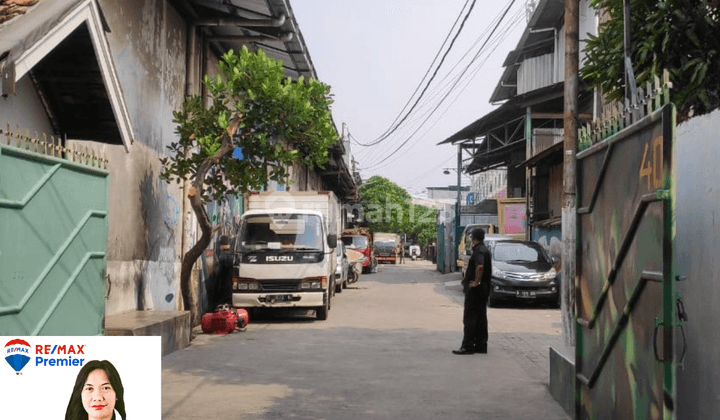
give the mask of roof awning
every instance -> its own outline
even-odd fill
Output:
[[[562,151],[564,146],[564,142],[559,142],[528,159],[521,163],[516,166],[518,167],[525,166],[530,167],[537,166],[537,164],[541,162]]]
[[[306,45],[294,15],[289,1],[285,0],[171,0],[182,14],[193,24],[203,28],[204,33],[211,46],[221,53],[231,50],[239,51],[245,45],[251,50],[262,50],[269,56],[282,62],[287,76],[296,79],[300,76],[318,78]]]
[[[0,25],[0,60],[1,93],[5,96],[16,93],[16,83],[30,72],[40,89],[53,89],[45,94],[47,101],[46,109],[58,134],[65,134],[70,139],[99,141],[121,144],[128,150],[133,141],[133,129],[105,35],[109,29],[95,0],[45,0],[28,9],[26,13]],[[96,54],[88,54],[88,48],[92,48]],[[61,83],[57,83],[58,77],[63,78]]]
[[[520,95],[514,97],[492,111],[446,139],[438,143],[438,145],[459,142],[474,139],[483,136],[488,132],[500,126],[516,119],[521,118],[525,115],[527,106],[534,107],[532,112],[541,111],[550,106],[554,105],[553,101],[563,97],[564,91],[564,83],[561,82],[548,86]],[[562,101],[559,106],[562,107]]]
[[[467,169],[467,173],[474,174],[482,172],[503,166],[514,166],[521,161],[525,154],[526,142],[524,137],[507,145],[485,152],[476,154]]]

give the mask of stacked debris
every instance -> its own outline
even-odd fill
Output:
[[[3,23],[23,14],[31,7],[39,2],[39,0],[0,0],[0,23]]]

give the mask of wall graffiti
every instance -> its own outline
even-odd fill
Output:
[[[172,227],[176,226],[179,221],[181,213],[180,207],[177,200],[173,195],[167,194],[165,198],[165,205],[163,217],[164,221],[168,227]]]
[[[540,244],[546,251],[551,258],[556,258],[560,261],[562,254],[562,233],[560,227],[556,228],[543,229],[537,228],[533,229],[532,234],[532,240]]]

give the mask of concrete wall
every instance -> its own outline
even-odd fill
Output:
[[[561,258],[562,252],[562,236],[561,227],[559,226],[545,227],[532,227],[531,232],[530,240],[537,242],[546,250],[551,257]]]
[[[166,154],[165,147],[177,139],[171,113],[181,107],[185,92],[186,23],[166,0],[100,0],[100,5],[112,31],[106,34],[134,129],[135,141],[128,153],[121,146],[107,146],[111,184],[109,213],[108,258],[109,293],[106,314],[111,315],[133,310],[181,310],[179,282],[183,219],[181,190],[175,185],[170,186],[159,180],[161,166],[158,159]]]
[[[18,81],[17,86],[17,95],[9,95],[8,97],[0,98],[0,129],[6,131],[8,122],[13,132],[15,132],[18,126],[24,135],[25,130],[30,130],[32,136],[37,131],[41,137],[41,133],[52,134],[53,130],[44,108],[35,88],[27,75]]]
[[[720,334],[717,329],[720,324],[720,261],[717,257],[720,249],[720,146],[717,134],[720,129],[720,110],[708,115],[697,117],[677,127],[677,186],[675,251],[676,273],[687,277],[686,281],[677,284],[677,289],[682,296],[689,319],[686,324],[687,351],[684,363],[677,371],[678,406],[677,418],[688,419],[703,419],[716,418],[720,410],[720,360],[717,356],[717,350],[720,346]],[[677,350],[682,351],[682,337],[678,338]]]

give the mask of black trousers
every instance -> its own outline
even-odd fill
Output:
[[[464,312],[463,318],[464,332],[462,347],[470,349],[477,347],[482,348],[487,346],[488,336],[487,301],[489,292],[482,285],[477,287],[471,288],[465,293]]]

